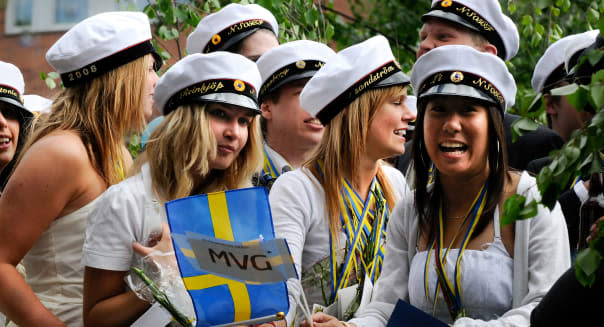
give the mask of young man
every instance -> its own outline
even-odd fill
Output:
[[[516,27],[511,19],[503,14],[498,0],[432,0],[432,8],[421,18],[424,23],[420,32],[420,44],[416,54],[417,58],[437,47],[450,44],[468,45],[480,51],[494,54],[505,60],[510,60],[516,55],[519,45],[519,35]],[[543,126],[518,138],[516,142],[512,142],[511,127],[512,123],[521,117],[507,113],[504,116],[504,127],[508,149],[508,163],[511,167],[521,170],[525,170],[529,161],[546,156],[550,151],[561,147],[563,141],[555,132]],[[401,171],[406,172],[407,168],[400,164],[405,160],[398,160],[397,166]]]
[[[262,118],[261,122],[263,133],[265,139],[264,152],[265,157],[263,170],[255,184],[269,186],[284,172],[297,168],[308,159],[322,137],[323,127],[319,120],[314,118],[300,106],[299,95],[308,80],[335,52],[326,45],[311,41],[301,40],[287,43],[266,52],[257,62],[262,78],[262,86],[259,92],[259,100],[261,104]]]
[[[583,127],[593,116],[596,112],[591,108],[585,108],[579,113],[568,101],[566,96],[555,96],[550,93],[552,89],[573,83],[574,75],[569,73],[575,65],[584,50],[596,41],[599,31],[595,30],[565,37],[550,45],[535,66],[532,81],[532,86],[535,92],[543,94],[546,110],[549,125],[563,137],[565,143],[569,140],[574,131]],[[589,182],[583,182],[577,178],[573,185],[568,185],[569,189],[561,194],[558,200],[562,208],[566,221],[571,249],[571,253],[576,254],[579,232],[579,215],[581,204],[588,199]],[[527,166],[527,170],[536,174],[551,162],[549,155],[545,157],[533,160]],[[578,83],[583,83],[579,78]],[[587,70],[589,65],[585,64]]]

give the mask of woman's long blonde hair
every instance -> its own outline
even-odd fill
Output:
[[[196,194],[251,186],[252,175],[258,171],[262,164],[262,143],[258,115],[254,116],[248,130],[248,141],[232,164],[225,170],[210,170],[210,160],[216,157],[217,143],[211,127],[206,104],[187,104],[179,107],[170,113],[165,118],[152,133],[146,146],[145,152],[136,160],[135,167],[141,167],[145,162],[149,162],[153,191],[158,199],[163,202]],[[197,185],[200,176],[203,180],[203,185]]]
[[[153,60],[150,54],[139,58],[83,83],[63,89],[52,103],[50,115],[39,121],[32,134],[25,145],[20,157],[19,161],[31,146],[43,137],[57,130],[69,130],[77,133],[85,147],[92,165],[107,184],[111,185],[120,182],[123,178],[125,168],[124,136],[129,132],[142,130],[145,124],[143,112],[143,94],[146,85],[149,61]]]
[[[370,125],[378,110],[384,102],[393,97],[404,94],[405,88],[401,86],[393,86],[388,88],[370,89],[357,98],[346,108],[340,112],[327,124],[321,141],[311,159],[304,164],[320,182],[324,190],[330,230],[331,234],[339,237],[339,231],[341,227],[340,214],[342,210],[339,198],[343,186],[342,178],[346,178],[354,184],[354,176],[358,174],[360,158],[366,150],[366,141]],[[394,207],[396,199],[391,185],[380,164],[378,164],[377,179],[382,189],[390,210]],[[323,175],[318,171],[317,164],[320,160],[323,164]]]

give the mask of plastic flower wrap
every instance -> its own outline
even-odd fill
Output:
[[[128,285],[140,299],[150,303],[157,301],[170,313],[176,322],[183,326],[195,326],[195,311],[190,297],[182,281],[178,268],[174,252],[164,252],[156,251],[142,258],[142,269],[134,267],[131,273],[125,278]]]

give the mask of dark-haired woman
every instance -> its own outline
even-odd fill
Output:
[[[500,220],[504,201],[514,194],[525,196],[529,201],[539,197],[534,177],[507,170],[502,118],[504,111],[513,104],[516,88],[504,62],[495,56],[479,52],[467,46],[452,45],[437,48],[422,56],[413,67],[412,82],[418,96],[418,115],[413,147],[416,188],[414,199],[406,198],[399,202],[393,212],[388,226],[386,256],[382,273],[374,291],[372,302],[359,316],[347,323],[358,326],[384,326],[390,317],[394,304],[401,299],[447,323],[457,326],[528,326],[531,311],[559,276],[569,267],[570,261],[565,222],[558,204],[551,212],[540,206],[534,218],[500,227]],[[335,320],[319,314],[315,321],[331,321]]]

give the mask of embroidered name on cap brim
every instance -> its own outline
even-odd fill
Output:
[[[396,62],[395,61],[391,61],[378,68],[361,79],[346,90],[326,106],[317,115],[318,118],[324,126],[336,115],[364,92],[369,89],[377,86],[379,82],[391,76],[396,73],[401,71]]]
[[[73,71],[67,72],[60,75],[62,82],[65,87],[70,87],[91,79],[95,77],[103,74],[125,64],[154,51],[153,45],[150,40],[146,40],[146,41],[122,50],[95,62]]]
[[[166,106],[165,115],[177,108],[178,106],[189,103],[204,102],[202,97],[209,94],[220,93],[232,93],[242,95],[247,97],[254,101],[257,104],[255,87],[241,80],[235,80],[221,79],[219,80],[212,80],[206,81],[186,87],[178,92],[169,99]]]
[[[480,91],[494,100],[501,108],[505,108],[505,100],[500,90],[499,90],[489,81],[480,76],[466,72],[454,71],[444,71],[434,74],[427,78],[420,88],[418,94],[421,95],[434,86],[452,83],[457,84],[461,84],[472,87]],[[449,76],[449,78],[445,78],[445,76]]]
[[[239,22],[228,27],[213,36],[204,49],[203,53],[208,53],[212,52],[217,51],[224,48],[228,41],[236,35],[249,31],[260,28],[264,28],[272,31],[272,25],[268,22],[264,20],[260,19],[252,19]]]
[[[268,94],[275,90],[283,81],[291,79],[291,77],[310,71],[316,71],[320,69],[325,63],[323,61],[315,60],[301,60],[283,67],[271,75],[263,85],[260,89],[259,96],[259,101],[262,102],[263,98]]]

